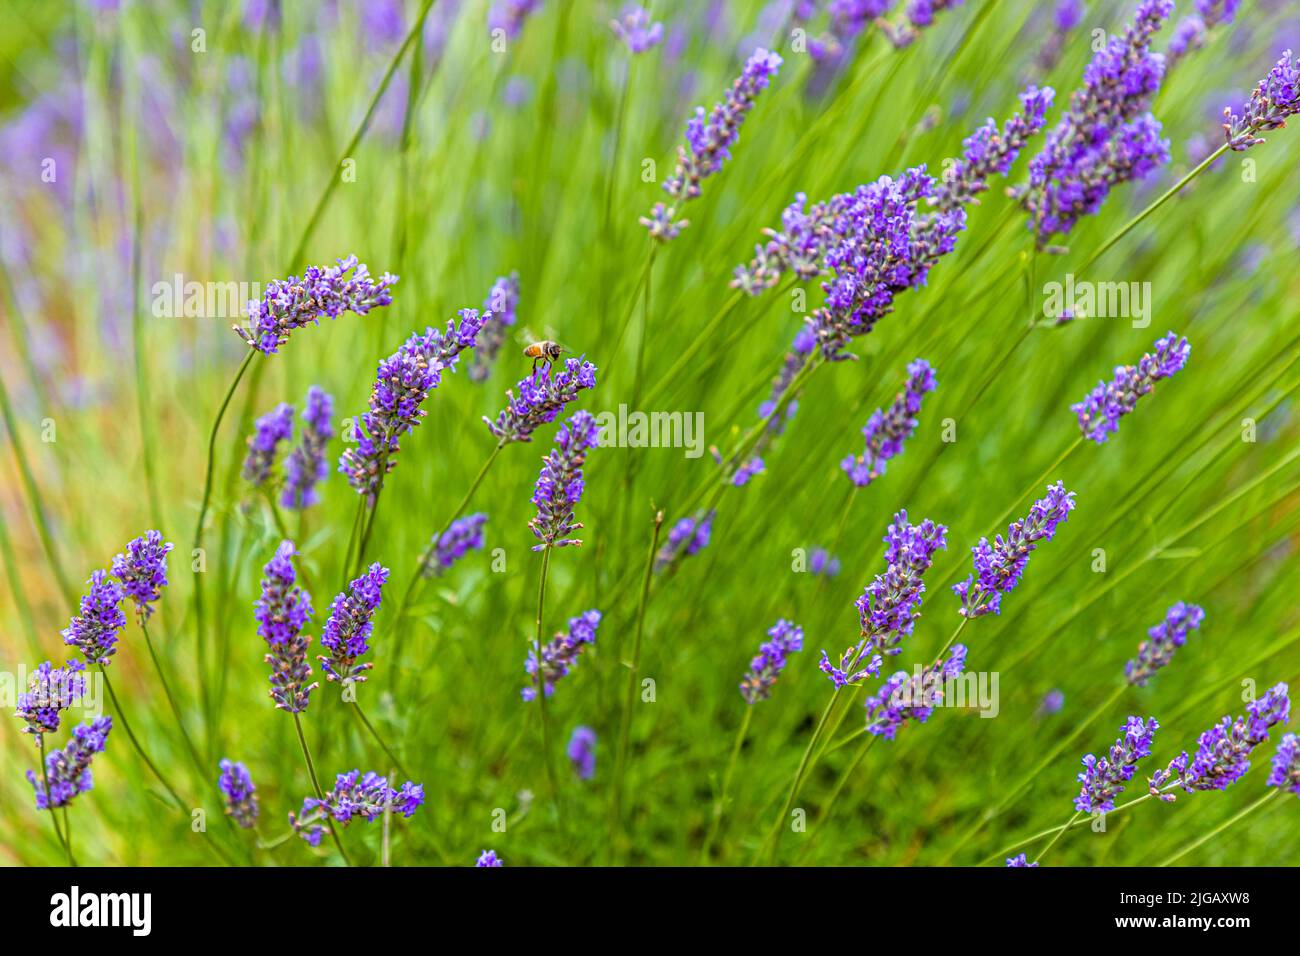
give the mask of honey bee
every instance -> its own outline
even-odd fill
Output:
[[[545,362],[548,367],[556,361],[565,350],[562,346],[553,341],[545,340],[534,342],[526,346],[522,352],[525,356],[533,359],[533,370],[536,371],[539,363]]]

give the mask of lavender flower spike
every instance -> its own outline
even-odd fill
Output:
[[[1256,133],[1284,127],[1288,118],[1300,112],[1300,63],[1293,59],[1292,50],[1286,49],[1269,74],[1261,80],[1251,95],[1251,99],[1240,116],[1227,107],[1224,111],[1225,121],[1223,125],[1228,144],[1234,151],[1243,151],[1264,141]]]
[[[412,334],[394,354],[379,363],[368,411],[360,417],[356,446],[345,451],[340,460],[339,471],[347,476],[349,484],[373,504],[387,474],[395,469],[400,437],[418,425],[427,413],[421,406],[429,393],[439,386],[443,370],[453,370],[461,352],[474,346],[482,326],[491,316],[481,316],[477,310],[464,309],[459,312],[460,324],[449,321],[445,331],[429,328],[422,334]]]
[[[1127,662],[1125,671],[1128,684],[1144,687],[1154,674],[1171,661],[1175,650],[1186,642],[1190,632],[1199,628],[1205,617],[1203,609],[1196,605],[1189,605],[1180,601],[1169,608],[1163,621],[1148,630],[1148,639],[1139,646],[1137,657]]]
[[[1075,506],[1074,492],[1066,492],[1060,481],[1049,487],[1047,495],[1034,503],[1025,519],[1014,522],[1008,529],[1006,536],[997,536],[991,545],[985,537],[973,548],[975,576],[952,586],[961,601],[960,615],[968,618],[1000,613],[1000,599],[1018,584],[1031,554],[1040,542],[1051,540],[1060,524],[1064,523]]]
[[[671,204],[656,203],[649,216],[639,219],[654,240],[665,242],[675,238],[689,222],[675,218],[684,204],[700,195],[703,180],[720,171],[737,139],[741,125],[754,104],[757,95],[767,87],[783,62],[780,55],[758,47],[747,61],[741,74],[728,90],[724,101],[715,105],[709,114],[700,106],[687,124],[686,145],[679,147],[675,171],[662,185],[672,200]]]
[[[71,741],[61,750],[55,750],[47,754],[44,775],[48,780],[48,790],[41,774],[28,770],[25,775],[34,788],[37,809],[44,810],[67,806],[75,796],[93,789],[93,781],[90,766],[94,755],[104,751],[107,737],[112,728],[112,719],[106,716],[74,728]]]
[[[256,419],[254,433],[247,440],[248,450],[242,469],[242,476],[255,487],[261,487],[271,478],[279,445],[292,437],[294,408],[282,402],[275,409]]]
[[[362,774],[357,769],[337,776],[333,789],[325,794],[324,800],[305,798],[300,814],[289,813],[289,822],[295,833],[312,846],[318,846],[324,831],[322,824],[328,818],[345,829],[357,816],[371,823],[390,808],[408,818],[424,803],[424,787],[408,781],[398,790],[391,788],[386,778],[373,772]]]
[[[314,613],[308,596],[296,583],[296,573],[292,561],[297,553],[293,542],[285,540],[279,545],[275,554],[265,567],[262,582],[262,595],[256,605],[256,617],[259,623],[258,632],[271,649],[264,660],[273,667],[270,695],[278,708],[293,713],[301,713],[307,709],[310,692],[318,687],[318,683],[307,684],[312,671],[306,659],[311,637],[300,632]]]
[[[432,542],[426,560],[422,562],[422,574],[427,577],[440,575],[462,558],[470,549],[481,549],[484,545],[484,534],[483,529],[488,519],[487,514],[477,513],[455,520],[444,533]]]
[[[597,445],[600,431],[593,416],[587,411],[578,411],[558,430],[555,441],[558,447],[549,453],[539,474],[532,500],[539,510],[528,526],[541,543],[532,547],[534,551],[582,544],[581,540],[567,537],[583,527],[575,518],[574,511],[584,491],[583,468],[588,450]]]
[[[1040,132],[1046,122],[1046,112],[1055,98],[1055,91],[1050,87],[1039,88],[1031,84],[1019,97],[1023,112],[1014,114],[999,129],[994,119],[990,118],[963,141],[963,156],[946,168],[931,203],[942,210],[951,210],[963,205],[978,204],[978,195],[988,190],[988,180],[995,175],[1006,175],[1033,136]]]
[[[1132,778],[1141,759],[1150,755],[1153,736],[1159,725],[1153,717],[1144,722],[1141,718],[1130,716],[1121,731],[1123,735],[1110,749],[1108,755],[1099,759],[1090,753],[1081,759],[1085,769],[1079,773],[1077,779],[1084,785],[1074,801],[1075,810],[1085,813],[1108,812],[1114,809],[1114,797],[1124,790],[1124,785]]]
[[[221,772],[218,783],[225,800],[225,811],[241,829],[249,829],[254,827],[259,814],[259,806],[255,788],[245,764],[222,758],[220,765]]]
[[[483,850],[475,863],[475,868],[485,868],[504,867],[503,862],[494,850]]]
[[[589,780],[594,776],[596,758],[595,751],[597,740],[597,735],[593,729],[583,725],[579,725],[574,729],[567,747],[567,754],[577,776],[582,780]]]
[[[692,556],[709,545],[712,525],[716,515],[715,511],[711,509],[693,516],[679,519],[670,531],[667,540],[656,555],[655,570],[662,571],[684,557]]]
[[[34,735],[38,746],[43,742],[43,735],[57,733],[61,724],[61,713],[85,695],[86,685],[83,674],[85,667],[79,660],[68,661],[65,667],[55,668],[50,661],[43,662],[29,678],[27,692],[17,696],[15,716],[27,722],[22,732]]]
[[[485,314],[490,315],[490,320],[485,321],[468,370],[469,379],[474,382],[482,382],[488,377],[491,366],[507,339],[507,329],[516,325],[520,292],[518,274],[513,272],[508,275],[497,278],[490,291],[484,306]]]
[[[542,648],[541,678],[546,696],[550,697],[554,691],[555,683],[565,676],[576,666],[579,655],[585,647],[595,643],[597,630],[602,616],[600,611],[593,609],[569,620],[567,632],[559,634]],[[525,670],[532,678],[531,685],[520,690],[523,701],[532,701],[537,697],[538,667],[535,651],[530,650],[525,665]]]
[[[1176,796],[1168,791],[1175,784],[1187,792],[1215,790],[1223,790],[1242,777],[1250,767],[1250,756],[1253,750],[1268,739],[1269,730],[1275,724],[1288,722],[1290,710],[1287,684],[1281,683],[1272,688],[1261,698],[1248,704],[1246,716],[1234,719],[1228,716],[1199,736],[1197,754],[1191,759],[1185,751],[1173,759],[1165,769],[1156,771],[1149,780],[1149,792],[1166,802],[1173,802]]]
[[[517,383],[518,399],[511,390],[507,392],[508,404],[495,421],[484,416],[483,420],[491,433],[503,443],[531,441],[532,433],[541,425],[554,421],[569,403],[575,400],[581,390],[595,387],[596,366],[581,359],[567,359],[564,369],[552,376],[550,367],[543,366]]]
[[[1039,867],[1039,863],[1035,861],[1031,862],[1027,861],[1026,853],[1021,853],[1014,857],[1006,859],[1006,868],[1035,868]]]
[[[663,23],[651,22],[650,12],[638,4],[629,4],[625,9],[620,20],[611,20],[611,26],[615,33],[624,43],[631,54],[639,54],[647,51],[660,43],[664,34]]]
[[[376,281],[371,279],[366,266],[350,255],[331,267],[307,267],[301,280],[294,276],[269,282],[261,300],[248,304],[251,333],[236,326],[236,330],[250,347],[267,354],[274,354],[289,338],[293,331],[310,323],[319,324],[319,319],[324,316],[334,319],[346,312],[364,315],[374,308],[391,304],[391,287],[398,278],[386,272]]]
[[[1300,797],[1300,737],[1293,733],[1287,733],[1281,740],[1272,762],[1271,772],[1266,785],[1281,788]]]
[[[1117,432],[1120,419],[1134,409],[1139,398],[1151,392],[1158,381],[1172,376],[1185,366],[1190,354],[1190,343],[1170,332],[1155,343],[1154,352],[1144,354],[1136,366],[1116,366],[1111,382],[1102,381],[1080,402],[1071,406],[1084,436],[1099,444],[1103,444],[1111,434]]]
[[[866,699],[867,732],[892,741],[900,728],[913,719],[920,724],[926,722],[935,708],[944,700],[946,684],[960,677],[964,670],[967,650],[964,645],[957,644],[952,647],[946,659],[935,663],[913,675],[901,670],[886,680],[877,693]]]
[[[946,548],[946,528],[927,519],[916,525],[909,524],[907,511],[899,511],[885,533],[887,570],[867,586],[856,604],[860,616],[861,634],[859,641],[845,650],[837,664],[833,664],[824,649],[819,667],[837,688],[878,675],[884,657],[900,654],[902,639],[913,632],[924,588],[922,577],[932,564],[935,553]]]
[[[905,12],[905,18],[893,22],[883,19],[878,20],[878,25],[888,40],[895,48],[900,49],[910,45],[919,38],[923,30],[933,25],[935,14],[944,11],[961,6],[964,0],[909,0]]]
[[[917,359],[908,365],[908,377],[903,391],[898,394],[888,410],[876,409],[862,430],[867,443],[864,452],[857,456],[848,456],[841,463],[841,467],[855,486],[865,487],[886,472],[886,461],[901,454],[905,442],[913,433],[918,424],[916,416],[920,409],[922,396],[938,387],[932,367],[922,359]]]
[[[287,508],[301,510],[316,504],[320,497],[315,487],[326,479],[329,470],[326,458],[326,449],[334,433],[332,424],[333,398],[317,385],[309,388],[306,406],[302,416],[304,427],[302,440],[286,459],[286,482],[280,503]]]
[[[151,530],[128,543],[125,552],[114,557],[111,566],[111,573],[121,584],[126,597],[135,603],[138,619],[142,622],[147,621],[153,612],[152,604],[160,598],[162,588],[167,587],[166,556],[173,548],[172,544],[163,542],[160,532]]]
[[[348,593],[337,595],[332,605],[331,614],[322,631],[321,645],[330,651],[329,656],[318,656],[327,681],[347,684],[365,682],[364,672],[372,668],[373,663],[356,664],[357,659],[369,650],[368,641],[373,629],[373,617],[382,599],[382,588],[389,575],[389,570],[378,563],[372,563],[365,573],[351,582]]]
[[[803,628],[781,618],[767,633],[770,640],[761,645],[757,656],[752,659],[750,669],[739,684],[741,695],[751,706],[758,701],[768,699],[780,673],[784,668],[790,655],[803,649]]]
[[[126,594],[117,583],[107,578],[104,571],[96,570],[89,581],[89,592],[80,600],[80,612],[61,633],[65,644],[76,647],[81,653],[87,666],[93,664],[107,665],[116,650],[118,635],[125,626],[126,618],[120,606]]]

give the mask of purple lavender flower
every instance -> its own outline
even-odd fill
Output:
[[[507,391],[508,405],[494,421],[484,416],[489,431],[503,443],[530,441],[535,428],[555,420],[569,403],[575,400],[581,390],[594,387],[597,368],[583,358],[567,360],[564,369],[552,376],[550,366],[541,366],[517,384],[518,399],[512,391]]]
[[[248,771],[244,764],[226,759],[222,759],[219,764],[221,771],[218,783],[225,800],[225,811],[241,829],[250,829],[254,827],[259,814],[259,805],[255,787]]]
[[[1114,797],[1124,790],[1124,784],[1132,778],[1141,759],[1150,755],[1153,736],[1159,725],[1153,717],[1144,721],[1138,717],[1130,716],[1121,731],[1123,735],[1110,749],[1108,755],[1101,758],[1089,754],[1081,759],[1085,769],[1079,773],[1077,779],[1083,784],[1080,794],[1074,800],[1075,809],[1084,813],[1108,812],[1114,809]]]
[[[111,565],[111,573],[121,583],[125,596],[135,603],[138,620],[146,622],[153,612],[152,603],[160,599],[162,588],[167,587],[166,556],[173,548],[172,544],[163,542],[159,531],[152,530],[129,542],[124,553],[115,556]]]
[[[1019,96],[1024,113],[1013,114],[1003,125],[1000,132],[995,120],[990,118],[963,141],[963,153],[961,158],[947,167],[936,190],[932,204],[942,210],[951,210],[963,205],[978,204],[978,195],[988,189],[988,180],[994,176],[1007,174],[1031,138],[1041,131],[1046,121],[1046,112],[1054,100],[1055,92],[1051,87],[1040,88],[1031,85]]]
[[[815,576],[824,576],[828,578],[834,578],[839,574],[841,566],[840,560],[823,548],[815,548],[810,552],[808,560],[808,571]]]
[[[587,411],[578,411],[558,429],[555,441],[558,447],[549,453],[539,474],[532,499],[538,510],[528,525],[541,544],[533,546],[534,551],[582,544],[580,540],[567,537],[584,526],[575,520],[574,511],[584,491],[583,468],[588,450],[597,445],[600,431],[593,416]]]
[[[518,38],[526,21],[540,6],[541,0],[495,0],[488,13],[487,23],[490,34],[500,29],[510,41]]]
[[[553,695],[555,684],[576,666],[579,655],[586,646],[595,644],[597,630],[602,616],[600,611],[592,609],[568,621],[568,631],[556,635],[552,640],[542,647],[542,657],[541,676],[546,697]],[[525,665],[525,670],[532,678],[529,686],[520,690],[523,701],[532,701],[537,697],[538,668],[535,650],[530,650]]]
[[[262,487],[271,477],[280,443],[292,437],[294,408],[290,405],[282,403],[256,420],[254,433],[247,440],[248,450],[242,469],[242,476],[255,487]]]
[[[652,22],[650,12],[638,4],[629,4],[624,10],[621,19],[611,21],[611,26],[615,33],[626,45],[630,53],[639,54],[647,51],[660,43],[664,34],[663,23]]]
[[[1032,553],[1041,541],[1050,541],[1075,506],[1074,492],[1066,492],[1062,482],[1058,481],[1055,485],[1049,486],[1047,495],[1034,503],[1025,519],[1016,521],[1009,526],[1006,536],[997,536],[991,545],[985,537],[973,548],[975,575],[952,587],[961,602],[960,615],[969,618],[1000,612],[1000,599],[1017,586]]]
[[[310,692],[318,687],[317,683],[306,684],[312,672],[307,660],[310,636],[300,633],[313,614],[310,598],[296,583],[296,572],[291,561],[297,554],[293,541],[285,540],[279,545],[274,556],[264,568],[261,597],[256,604],[256,617],[259,623],[258,632],[271,649],[264,659],[272,667],[270,695],[278,708],[293,713],[306,711]]]
[[[29,769],[25,774],[35,791],[36,809],[43,810],[67,806],[75,796],[93,789],[93,779],[89,768],[94,755],[104,751],[107,737],[112,728],[112,718],[105,716],[74,728],[72,738],[64,749],[51,751],[46,757],[44,776],[48,779],[48,792],[43,776]]]
[[[964,670],[967,648],[958,643],[952,647],[946,659],[935,663],[913,675],[900,670],[885,681],[877,693],[866,699],[867,732],[892,741],[900,728],[910,721],[926,722],[935,708],[944,700],[946,683],[958,679]]]
[[[671,198],[672,204],[656,203],[649,216],[639,219],[654,240],[665,242],[675,238],[689,221],[676,218],[683,204],[700,195],[703,180],[720,171],[738,138],[740,128],[760,92],[768,86],[783,62],[779,55],[760,47],[749,57],[741,74],[728,90],[724,101],[715,105],[709,114],[700,106],[687,124],[686,145],[679,147],[675,171],[662,185]]]
[[[760,453],[765,451],[774,438],[782,434],[789,420],[796,414],[798,407],[797,396],[793,396],[786,402],[783,415],[776,414],[780,402],[793,384],[796,377],[803,369],[816,345],[816,337],[811,327],[805,324],[800,326],[783,361],[781,372],[774,381],[768,399],[761,403],[758,409],[758,416],[766,421],[766,426],[755,446],[755,452]]]
[[[1188,53],[1198,50],[1204,45],[1207,26],[1201,16],[1191,15],[1181,19],[1175,26],[1166,50],[1166,70],[1171,68]]]
[[[902,453],[904,443],[913,433],[918,423],[916,416],[920,409],[923,395],[934,390],[937,384],[933,370],[924,359],[917,359],[908,365],[908,377],[903,391],[899,393],[888,410],[876,409],[862,430],[867,443],[864,452],[857,456],[848,456],[841,463],[841,467],[855,486],[865,487],[885,473],[887,461]]]
[[[107,577],[103,570],[95,570],[90,579],[88,593],[80,599],[80,612],[61,633],[65,645],[75,646],[81,653],[86,665],[97,664],[106,665],[115,652],[119,633],[126,625],[126,618],[121,608],[125,593],[119,585]]]
[[[1204,610],[1196,605],[1189,605],[1180,601],[1169,608],[1163,621],[1148,630],[1148,639],[1139,646],[1137,657],[1127,662],[1125,670],[1128,683],[1140,687],[1144,687],[1154,674],[1171,661],[1175,650],[1186,642],[1190,632],[1198,629],[1204,619]]]
[[[48,661],[43,662],[29,678],[27,692],[17,696],[17,709],[14,715],[27,723],[22,732],[34,735],[39,746],[42,742],[44,733],[57,733],[61,722],[61,713],[84,695],[86,690],[84,674],[85,667],[79,660],[67,661],[66,667],[56,668]]]
[[[1260,132],[1284,127],[1288,118],[1300,112],[1300,66],[1293,58],[1291,49],[1286,49],[1267,76],[1263,78],[1252,93],[1250,101],[1239,116],[1229,108],[1224,109],[1224,129],[1228,144],[1234,151],[1243,151],[1266,140],[1255,135]]]
[[[437,576],[449,569],[471,549],[481,549],[484,545],[484,536],[483,529],[488,519],[487,514],[477,513],[454,521],[444,533],[432,542],[430,552],[422,566],[423,576]]]
[[[484,308],[485,314],[491,317],[485,321],[468,370],[470,381],[479,382],[485,381],[491,371],[491,364],[496,358],[505,342],[508,329],[516,324],[519,300],[519,282],[517,273],[513,272],[506,276],[498,277],[490,290]]]
[[[1040,713],[1050,715],[1058,713],[1062,710],[1065,700],[1065,694],[1059,689],[1054,689],[1045,694],[1039,706]]]
[[[1029,183],[1016,191],[1041,249],[1055,233],[1069,233],[1082,215],[1096,214],[1113,187],[1142,177],[1169,159],[1168,142],[1160,138],[1161,127],[1148,110],[1152,97],[1159,88],[1165,72],[1164,57],[1150,50],[1151,40],[1173,10],[1173,0],[1140,0],[1134,19],[1122,36],[1111,36],[1106,47],[1095,54],[1084,73],[1083,86],[1072,94],[1070,110],[1049,133],[1043,151],[1031,161]]]
[[[483,850],[475,863],[475,868],[481,868],[502,867],[504,863],[494,850]]]
[[[315,486],[326,479],[329,470],[326,458],[326,448],[334,433],[331,421],[333,410],[333,398],[317,385],[309,388],[306,407],[302,416],[304,427],[302,439],[286,459],[286,483],[280,502],[286,508],[302,510],[318,502],[320,498]]]
[[[269,282],[261,301],[249,302],[248,310],[252,333],[236,328],[249,346],[267,354],[274,354],[289,338],[293,331],[310,323],[317,324],[323,315],[333,319],[348,311],[361,315],[391,303],[391,287],[398,278],[386,272],[376,281],[372,280],[366,266],[350,255],[331,267],[307,267],[301,280],[294,276]]]
[[[879,21],[880,28],[887,38],[895,47],[900,49],[910,45],[919,38],[923,30],[933,25],[935,14],[963,5],[963,0],[909,0],[905,12],[905,18],[894,21],[883,20]]]
[[[395,469],[400,437],[418,425],[427,413],[421,406],[429,393],[440,384],[443,371],[453,370],[461,351],[474,347],[478,333],[490,316],[481,316],[477,310],[465,309],[459,311],[460,325],[450,320],[445,331],[429,328],[422,334],[412,334],[394,354],[379,363],[368,411],[360,417],[356,447],[345,450],[340,460],[339,471],[347,476],[349,484],[373,504],[387,474]]]
[[[1177,798],[1167,790],[1176,784],[1186,792],[1223,790],[1242,777],[1250,767],[1250,756],[1253,750],[1268,739],[1269,731],[1274,724],[1285,723],[1289,718],[1290,703],[1287,684],[1281,683],[1267,691],[1263,698],[1247,704],[1247,716],[1234,719],[1228,716],[1199,736],[1197,754],[1191,759],[1185,751],[1173,759],[1165,769],[1156,771],[1149,781],[1149,792],[1166,802],[1172,802]]]
[[[1134,409],[1138,399],[1152,391],[1156,382],[1172,376],[1185,366],[1190,354],[1190,343],[1170,332],[1155,343],[1154,353],[1145,353],[1136,366],[1117,366],[1110,382],[1101,381],[1081,402],[1071,406],[1084,436],[1099,444],[1104,443],[1112,433],[1117,432],[1120,419]]]
[[[328,818],[345,828],[357,817],[371,823],[389,809],[409,819],[424,802],[424,787],[408,781],[398,790],[391,788],[387,778],[370,771],[362,775],[358,769],[337,775],[333,789],[325,794],[324,800],[305,798],[300,814],[289,813],[289,822],[295,833],[312,846],[319,845],[324,829],[322,824]]]
[[[1272,763],[1271,773],[1267,781],[1268,786],[1284,788],[1290,793],[1300,796],[1300,737],[1293,733],[1288,733],[1282,737]]]
[[[1195,7],[1208,26],[1213,26],[1220,23],[1227,24],[1232,23],[1240,4],[1240,0],[1196,0]]]
[[[1016,856],[1006,859],[1006,868],[1035,868],[1039,867],[1038,861],[1028,862],[1025,853],[1021,853]]]
[[[836,666],[823,649],[819,667],[837,688],[878,675],[884,657],[900,654],[902,639],[912,633],[924,591],[923,576],[932,564],[935,553],[946,548],[946,527],[926,519],[917,525],[909,524],[907,511],[902,510],[895,515],[884,536],[886,570],[868,585],[856,603],[860,618],[861,634],[859,641],[845,650]]]
[[[740,464],[731,478],[731,484],[736,487],[743,487],[754,477],[765,472],[765,466],[762,458],[755,455]]]
[[[716,512],[711,509],[706,512],[698,512],[692,517],[685,517],[676,522],[670,531],[667,542],[662,546],[656,556],[655,570],[663,570],[682,558],[691,556],[697,553],[708,545]]]
[[[783,618],[766,632],[770,639],[760,646],[758,655],[751,660],[750,668],[739,685],[741,695],[749,705],[768,699],[780,673],[784,668],[790,655],[803,649],[803,629]]]
[[[574,729],[567,747],[567,755],[578,778],[582,780],[590,780],[594,775],[595,771],[597,735],[593,729],[583,725],[579,725]]]
[[[368,641],[373,630],[373,618],[382,598],[382,588],[389,575],[389,570],[376,562],[370,565],[366,572],[351,582],[348,593],[337,595],[331,607],[331,614],[322,631],[321,645],[330,651],[329,656],[318,656],[327,681],[345,684],[365,682],[364,672],[372,668],[372,663],[356,664],[357,659],[369,650]]]

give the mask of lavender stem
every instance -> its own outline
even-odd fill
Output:
[[[708,863],[712,844],[718,833],[740,750],[749,728],[754,707],[747,706],[733,744],[719,794],[713,808],[711,825],[700,852],[699,864],[704,865]]]
[[[69,844],[65,839],[59,824],[55,808],[51,807],[49,813],[60,845],[64,850],[67,856],[69,866],[76,867]],[[38,735],[37,739],[40,753],[40,763],[45,794],[51,794],[46,759],[46,750],[43,735]]]
[[[1196,849],[1236,823],[1284,791],[1279,788],[1273,789],[1214,829],[1205,834],[1186,846],[1158,865],[1162,868],[1170,866],[1188,853]]]
[[[185,812],[185,804],[177,794],[175,790],[158,769],[139,743],[132,730],[108,677],[105,665],[101,662],[98,666],[115,712],[133,747],[142,760],[155,777],[161,784],[175,803],[177,810]]]
[[[297,735],[313,788],[318,800],[324,805],[325,797],[318,780],[313,760],[303,731],[299,711],[292,712]],[[347,866],[352,868],[353,864],[338,835],[333,818],[327,815],[327,826],[335,845]]]
[[[558,812],[558,791],[551,754],[549,723],[546,706],[546,679],[543,670],[542,639],[544,620],[545,590],[552,548],[548,544],[542,551],[542,561],[539,579],[535,635],[535,659],[537,663],[537,671],[536,675],[538,687],[537,699],[539,703],[543,750],[542,754],[546,772],[553,811]]]

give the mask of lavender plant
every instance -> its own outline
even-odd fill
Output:
[[[591,609],[569,620],[567,630],[558,634],[542,648],[540,669],[535,651],[530,649],[525,664],[525,670],[531,678],[530,686],[521,689],[521,697],[526,702],[538,699],[537,688],[540,679],[546,697],[553,695],[556,683],[574,669],[583,650],[594,644],[602,617],[600,610]]]
[[[331,653],[318,656],[326,680],[344,685],[366,681],[365,672],[374,666],[371,662],[357,663],[357,659],[369,650],[369,640],[373,630],[373,619],[382,599],[382,588],[389,575],[389,570],[376,562],[370,565],[365,573],[351,582],[347,593],[337,595],[331,607],[331,613],[322,631],[320,644]]]
[[[885,473],[887,461],[901,454],[905,443],[919,425],[916,416],[920,410],[923,396],[937,387],[934,371],[924,359],[917,359],[908,365],[908,377],[903,391],[898,394],[888,410],[877,409],[868,420],[862,431],[865,441],[865,450],[859,455],[846,457],[841,463],[841,468],[856,487],[865,487]]]
[[[1153,390],[1157,382],[1172,376],[1184,367],[1190,354],[1190,345],[1186,339],[1170,332],[1155,343],[1154,353],[1145,353],[1136,365],[1117,366],[1110,382],[1101,381],[1081,402],[1071,406],[1071,410],[1076,414],[1080,428],[1085,437],[1099,444],[1104,444],[1110,434],[1117,432],[1120,419],[1134,409],[1138,400]]]
[[[752,705],[758,701],[768,699],[780,673],[785,667],[790,655],[801,650],[803,646],[803,629],[784,619],[780,619],[767,633],[769,640],[760,645],[759,652],[751,661],[750,668],[739,685],[741,694],[747,704]]]
[[[1189,605],[1180,601],[1170,607],[1163,621],[1148,630],[1148,639],[1140,644],[1136,657],[1127,662],[1125,669],[1127,682],[1134,686],[1143,687],[1162,668],[1172,661],[1175,650],[1185,644],[1189,634],[1199,628],[1205,617],[1203,609],[1196,605]]]
[[[303,432],[301,440],[286,458],[286,480],[280,503],[285,507],[300,511],[319,502],[317,486],[327,478],[329,470],[326,455],[328,444],[334,435],[332,420],[334,398],[318,386],[313,385],[308,390],[306,406],[302,414]]]
[[[250,829],[255,827],[259,814],[259,804],[254,784],[248,771],[244,764],[226,759],[222,759],[219,764],[221,772],[218,782],[219,788],[225,799],[225,813],[242,829]]]

